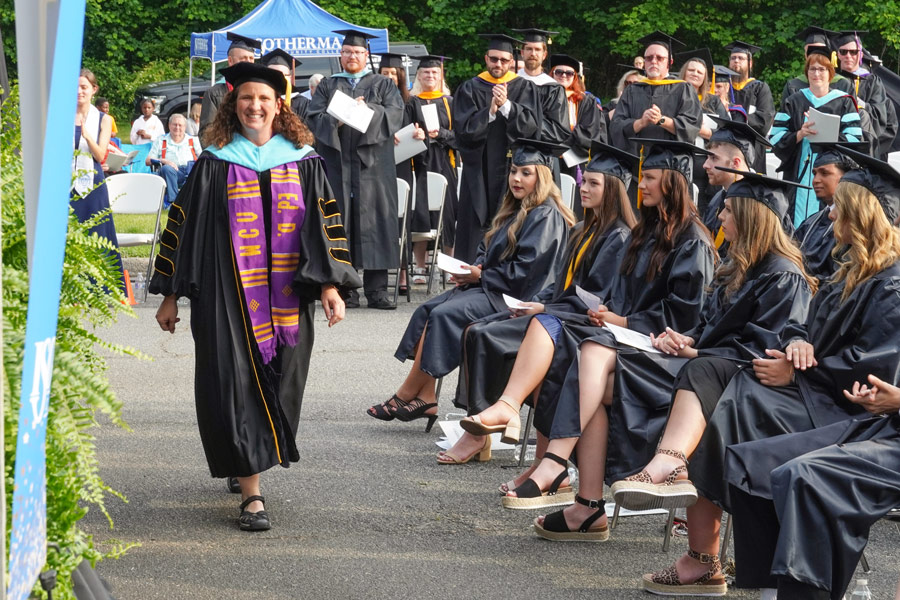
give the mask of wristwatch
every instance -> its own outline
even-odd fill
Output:
[[[666,117],[663,116],[658,120],[656,124],[661,126],[665,124],[666,120]]]

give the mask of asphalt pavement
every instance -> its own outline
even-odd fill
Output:
[[[226,493],[224,480],[210,478],[197,430],[194,406],[193,341],[188,327],[190,308],[181,307],[181,321],[174,336],[159,330],[154,318],[158,297],[136,307],[137,319],[125,318],[100,333],[105,339],[137,348],[152,360],[113,356],[109,360],[109,375],[132,431],[124,431],[104,422],[97,433],[102,475],[109,485],[126,496],[127,503],[111,497],[107,503],[114,529],[99,511],[91,509],[84,524],[102,550],[119,541],[140,543],[119,559],[102,561],[97,568],[119,599],[433,598],[438,599],[511,598],[631,599],[651,597],[640,591],[640,574],[666,567],[687,548],[686,538],[674,537],[669,553],[661,550],[664,515],[622,518],[606,544],[550,543],[533,535],[530,522],[539,512],[503,510],[496,486],[514,476],[512,450],[496,452],[491,462],[445,467],[435,463],[439,426],[424,434],[424,420],[407,423],[377,421],[364,414],[367,407],[393,393],[409,367],[392,356],[412,311],[425,296],[422,289],[408,305],[402,298],[397,311],[352,309],[344,322],[329,330],[320,307],[316,317],[316,340],[298,438],[301,460],[287,469],[276,467],[262,475],[262,489],[274,528],[262,533],[241,532],[237,527],[239,496]],[[900,529],[884,520],[873,528],[867,557],[873,570],[868,579],[875,598],[891,599],[900,573]],[[450,400],[456,375],[446,377],[440,415],[454,411]],[[757,592],[733,589],[728,598],[758,598]]]

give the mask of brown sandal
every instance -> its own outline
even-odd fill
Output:
[[[659,484],[653,483],[649,473],[645,470],[614,483],[610,488],[616,503],[625,508],[633,510],[666,509],[687,507],[696,503],[698,497],[696,489],[690,480],[686,478],[688,461],[686,456],[680,451],[664,449],[657,449],[656,454],[663,454],[680,459],[684,463],[670,472],[663,482]],[[680,478],[684,474],[685,478]]]
[[[727,585],[724,577],[721,572],[721,563],[717,554],[705,554],[689,549],[687,555],[703,564],[710,564],[709,570],[691,583],[683,583],[678,575],[677,570],[674,564],[660,572],[643,575],[643,590],[658,595],[680,596],[684,595],[703,596],[724,596],[727,592]]]

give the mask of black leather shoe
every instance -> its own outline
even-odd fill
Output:
[[[237,478],[235,477],[228,477],[226,484],[227,488],[230,493],[241,493],[241,488]]]
[[[392,310],[396,309],[396,305],[391,302],[385,298],[373,300],[368,300],[368,308],[384,310]]]
[[[241,514],[239,519],[240,529],[244,531],[265,531],[271,529],[271,524],[268,516],[265,510],[254,512],[250,512],[244,509],[250,504],[255,501],[265,502],[264,497],[257,495],[249,497],[240,504]]]
[[[361,306],[359,293],[355,290],[351,290],[348,296],[345,300],[345,308],[358,308]]]

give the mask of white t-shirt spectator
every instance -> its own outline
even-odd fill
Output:
[[[145,120],[142,114],[132,124],[130,138],[132,144],[144,144],[155,140],[165,134],[165,130],[163,125],[159,118],[153,114]],[[151,136],[152,139],[140,138],[136,135],[139,130],[143,130]]]
[[[195,161],[202,151],[199,139],[195,136],[185,135],[181,143],[176,143],[171,139],[170,134],[166,134],[154,141],[148,156],[151,159],[159,159],[163,158],[175,162],[178,167],[184,166],[190,161]],[[163,149],[165,146],[165,156],[163,156]]]

